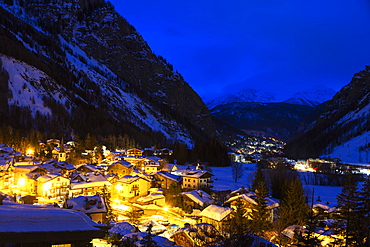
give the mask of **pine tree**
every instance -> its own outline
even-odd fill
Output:
[[[361,243],[365,243],[365,246],[370,246],[370,180],[369,178],[363,183],[362,188],[358,194],[359,196],[358,210],[357,231],[357,238]]]
[[[113,222],[117,220],[117,216],[113,213],[111,206],[111,194],[109,193],[106,185],[105,184],[102,191],[102,195],[104,199],[106,208],[107,208],[107,213],[106,217],[108,222],[107,223],[108,227],[110,224],[110,222]]]
[[[342,191],[338,194],[337,199],[338,208],[340,209],[340,214],[345,223],[345,245],[350,246],[354,245],[357,241],[356,240],[357,234],[356,230],[357,230],[357,221],[359,214],[358,205],[359,207],[359,197],[357,189],[357,184],[352,174],[348,174],[342,185]]]
[[[152,230],[152,227],[154,227],[150,224],[147,229],[147,235],[144,237],[143,238],[140,242],[141,246],[146,247],[159,247],[158,243],[153,240],[153,235],[151,234]]]
[[[251,186],[251,189],[254,193],[256,190],[258,185],[261,181],[265,183],[265,178],[262,170],[262,166],[260,164],[257,168],[256,173],[255,171],[255,176]]]
[[[230,225],[229,230],[231,235],[237,234],[239,236],[245,235],[245,234],[250,232],[250,221],[247,216],[247,211],[241,199],[237,199],[235,205],[235,206],[232,217],[230,220]]]
[[[138,225],[143,214],[142,212],[137,210],[132,209],[125,212],[127,213],[123,214],[129,219],[127,221],[131,224],[135,225],[136,226]]]
[[[122,236],[120,233],[113,233],[109,235],[107,234],[104,238],[107,242],[109,244],[113,247],[117,247],[121,246],[121,242]]]
[[[268,198],[268,194],[267,189],[264,182],[262,181],[257,185],[256,192],[256,205],[253,206],[253,209],[251,217],[252,217],[252,223],[253,231],[258,235],[263,235],[263,232],[270,229],[271,225],[270,220],[270,215],[267,202],[266,201],[267,196]]]
[[[290,225],[298,225],[303,226],[307,222],[309,210],[308,206],[306,203],[304,195],[304,191],[301,184],[300,180],[297,178],[291,181],[287,181],[287,185],[283,187],[285,187],[285,191],[283,191],[283,196],[280,204],[280,208],[278,210],[278,231],[280,232]]]

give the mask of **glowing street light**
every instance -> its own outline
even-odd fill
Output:
[[[26,155],[29,156],[33,156],[35,151],[33,150],[35,149],[30,148],[28,150],[27,148]]]
[[[18,181],[17,185],[20,187],[22,187],[26,185],[26,179],[23,177],[21,177]]]

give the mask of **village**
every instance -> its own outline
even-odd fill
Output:
[[[144,149],[137,148],[109,150],[103,146],[101,150],[83,150],[82,156],[86,156],[79,165],[67,162],[74,151],[74,142],[64,143],[64,140],[52,139],[43,144],[54,147],[41,157],[36,159],[35,150],[29,149],[23,154],[4,144],[0,145],[0,199],[12,200],[14,203],[29,204],[74,210],[78,211],[86,215],[102,229],[110,229],[112,222],[121,222],[135,228],[139,232],[146,232],[149,226],[151,233],[162,236],[181,246],[189,246],[185,242],[200,241],[183,231],[190,225],[208,224],[216,232],[224,237],[234,213],[241,201],[246,214],[250,214],[257,204],[257,194],[246,187],[242,186],[236,189],[215,190],[213,185],[218,178],[213,173],[212,168],[201,162],[183,165],[167,162],[174,151],[167,148],[157,149],[153,147]],[[281,158],[277,159],[289,164],[293,169],[307,173],[317,173],[339,169],[335,162],[317,159],[296,162]],[[332,214],[338,213],[332,202],[321,202],[320,198],[312,204],[312,212],[322,220],[330,219]],[[266,220],[272,224],[277,221],[277,211],[280,205],[279,200],[267,195],[264,199],[267,209]],[[261,155],[274,152],[279,153],[281,149],[281,143],[273,140],[254,144],[266,147],[252,154],[257,159],[262,159]],[[92,242],[95,247],[109,246],[106,239],[95,237]],[[238,161],[244,156],[235,149],[228,154],[231,160]],[[270,169],[275,167],[276,157],[264,161]],[[275,246],[261,238],[261,246]],[[287,238],[292,238],[292,231],[286,230],[285,234]],[[207,240],[211,242],[216,241],[218,234]],[[267,147],[272,147],[274,151],[267,151]],[[211,231],[202,228],[198,231]],[[252,162],[244,162],[245,166]]]
[[[165,148],[160,149],[150,148],[143,150],[135,148],[110,151],[103,147],[103,161],[95,164],[95,150],[85,150],[84,155],[88,155],[91,162],[74,165],[66,161],[73,150],[73,142],[66,143],[62,140],[51,139],[46,142],[54,146],[50,159],[34,157],[34,150],[28,149],[25,153],[17,152],[12,148],[4,144],[0,145],[0,190],[2,195],[10,196],[17,203],[40,205],[52,205],[59,208],[66,208],[82,212],[89,216],[95,223],[103,225],[113,219],[107,215],[114,215],[113,220],[137,223],[141,226],[141,230],[145,232],[149,221],[152,226],[152,232],[158,234],[184,227],[184,224],[194,224],[204,222],[211,224],[217,229],[222,231],[222,225],[225,220],[230,218],[232,210],[231,205],[239,198],[244,198],[246,205],[253,205],[255,193],[248,193],[244,188],[227,195],[223,193],[218,194],[212,191],[213,175],[210,168],[199,163],[183,165],[171,164],[161,157],[172,155],[172,150]],[[269,199],[270,218],[273,222],[274,210],[278,205],[277,200]],[[139,212],[134,219],[130,218],[130,212]],[[218,206],[227,203],[229,207]]]

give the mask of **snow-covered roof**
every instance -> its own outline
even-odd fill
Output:
[[[15,171],[18,172],[31,172],[40,167],[36,165],[18,165],[16,166],[15,167]]]
[[[186,170],[182,172],[181,176],[183,177],[200,178],[206,178],[214,176],[214,175],[207,171],[201,170]]]
[[[77,168],[74,165],[65,161],[61,161],[63,162],[58,162],[54,164],[53,163],[54,167],[55,167],[68,170],[74,170]]]
[[[111,229],[109,229],[109,233],[118,233],[122,235],[123,236],[127,234],[128,234],[132,233],[135,228],[134,226],[127,222],[115,222],[117,223],[113,223],[113,225]]]
[[[81,173],[77,175],[76,175],[70,183],[71,185],[71,189],[76,189],[92,187],[101,187],[105,185],[111,185],[111,183],[102,175],[98,173],[87,173],[83,174]],[[81,180],[80,182],[77,178],[80,178]]]
[[[118,182],[127,183],[125,184],[130,184],[136,181],[142,177],[135,175],[126,175],[124,176],[118,180],[116,181]]]
[[[67,204],[69,209],[70,209],[89,214],[94,213],[106,213],[107,209],[105,203],[104,198],[99,196],[80,196],[71,199],[67,199]]]
[[[215,205],[209,205],[208,207],[203,210],[200,214],[202,216],[213,219],[217,221],[221,221],[231,213],[232,213],[233,209],[228,207],[223,207]]]
[[[187,197],[202,207],[203,207],[210,204],[214,202],[213,198],[207,193],[201,190],[192,190],[194,191],[184,192],[180,193],[184,195]]]
[[[338,211],[338,208],[334,207],[330,207],[330,206],[319,203],[317,203],[313,205],[313,208],[322,208],[322,209],[327,211],[329,212],[333,212]]]
[[[229,203],[236,200],[241,199],[255,205],[258,203],[255,201],[256,197],[256,193],[252,192],[250,192],[248,193],[232,197],[228,199],[225,203]],[[274,208],[279,207],[279,205],[278,200],[273,198],[267,197],[265,200],[267,204],[267,207],[270,209]]]
[[[60,176],[62,175],[52,174],[48,174],[41,176],[36,179],[38,181],[42,183],[44,183],[48,181],[52,180],[58,177],[63,177],[61,178],[67,179],[67,178]]]
[[[141,202],[144,203],[160,199],[164,199],[165,198],[163,194],[155,193],[152,194],[138,198],[137,201],[137,202]]]
[[[134,233],[130,233],[125,235],[124,237],[127,238],[133,238],[137,240],[134,244],[136,245],[134,246],[145,246],[141,244],[141,241],[146,237],[148,233],[144,232],[136,232]],[[152,235],[152,239],[157,243],[159,247],[165,247],[174,246],[174,242],[173,242],[168,239],[167,238],[155,235]]]
[[[175,181],[173,182],[178,182],[182,181],[182,177],[174,174],[172,174],[166,171],[161,171],[157,172],[158,175],[170,180]]]
[[[96,166],[95,166],[91,164],[80,164],[82,165],[78,165],[76,168],[76,169],[80,169],[82,167],[86,168],[91,171],[93,172],[97,170]]]
[[[18,232],[16,233],[25,232],[39,232],[82,231],[86,231],[97,230],[98,225],[83,213],[71,210],[56,208],[41,207],[27,204],[6,203],[6,204],[0,206],[0,233]]]
[[[0,150],[5,152],[8,153],[13,153],[14,151],[15,150],[11,147],[6,146],[3,144],[1,144],[0,149]]]
[[[130,168],[134,165],[129,162],[124,160],[118,160],[120,161],[116,161],[110,164],[108,167],[110,167],[114,165],[119,164],[124,166],[128,168]]]

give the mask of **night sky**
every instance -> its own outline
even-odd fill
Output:
[[[152,0],[135,0],[129,1],[111,0],[117,11],[132,24],[148,43],[154,53],[165,57],[202,98],[209,99],[219,94],[237,91],[243,88],[253,88],[278,93],[284,98],[294,92],[322,85],[338,90],[349,83],[354,73],[364,69],[370,62],[370,0],[313,0],[309,1],[293,0],[265,0],[261,1],[241,0],[188,0],[184,1]]]

